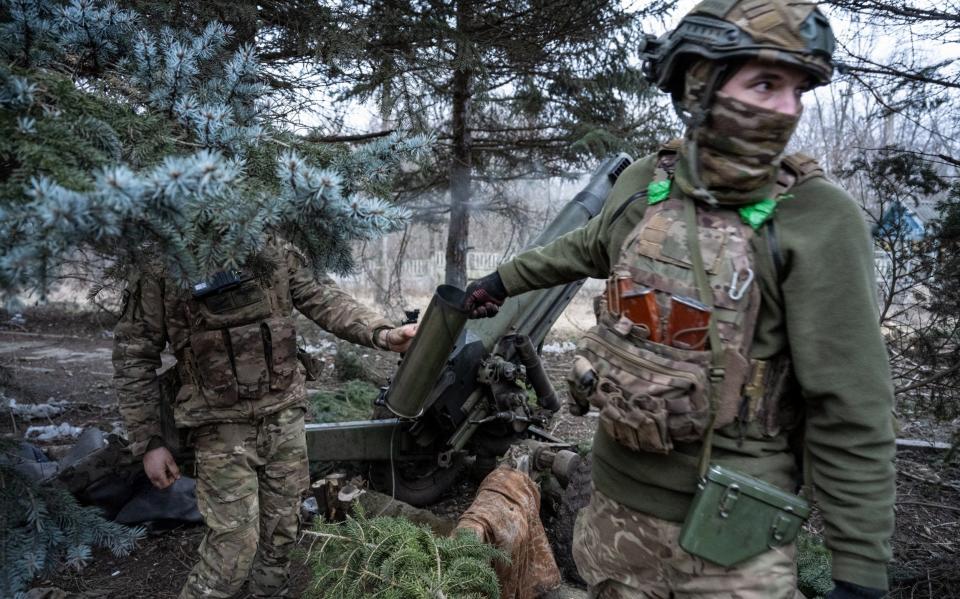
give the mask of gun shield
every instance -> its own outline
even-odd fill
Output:
[[[437,289],[419,325],[417,334],[393,378],[385,397],[385,402],[390,411],[402,418],[415,418],[419,417],[459,338],[467,320],[467,313],[463,311],[464,291],[451,285],[441,285]]]

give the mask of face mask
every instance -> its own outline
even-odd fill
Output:
[[[675,179],[681,190],[688,195],[726,205],[742,205],[762,200],[770,196],[776,181],[783,152],[798,123],[800,115],[789,115],[757,107],[735,99],[721,92],[716,92],[705,124],[687,131]],[[697,172],[690,172],[695,164]]]

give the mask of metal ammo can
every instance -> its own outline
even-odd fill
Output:
[[[682,528],[679,541],[682,548],[693,555],[724,567],[729,567],[763,553],[769,549],[787,545],[797,537],[803,522],[810,515],[810,505],[803,497],[786,492],[769,483],[718,465],[711,465],[704,480],[699,486]]]

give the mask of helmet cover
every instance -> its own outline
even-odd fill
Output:
[[[690,62],[699,59],[718,61],[757,59],[766,62],[787,64],[810,74],[813,86],[828,84],[834,69],[832,57],[836,42],[828,21],[813,2],[792,0],[704,0],[685,16],[674,30],[658,38],[648,35],[640,56],[644,59],[644,72],[648,80],[664,91],[673,92],[675,99],[683,90],[683,72]]]

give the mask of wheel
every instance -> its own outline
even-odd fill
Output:
[[[403,461],[394,463],[394,472],[391,474],[391,464],[387,461],[379,461],[371,463],[369,471],[369,480],[375,489],[417,507],[421,507],[435,503],[440,497],[457,479],[463,470],[463,459],[455,459],[449,467],[442,468],[433,461]]]
[[[547,531],[557,564],[564,578],[569,581],[586,586],[586,583],[579,574],[572,555],[574,526],[579,511],[589,504],[593,488],[591,475],[592,467],[592,454],[583,455],[577,468],[571,473],[569,482],[563,492],[550,526]]]

